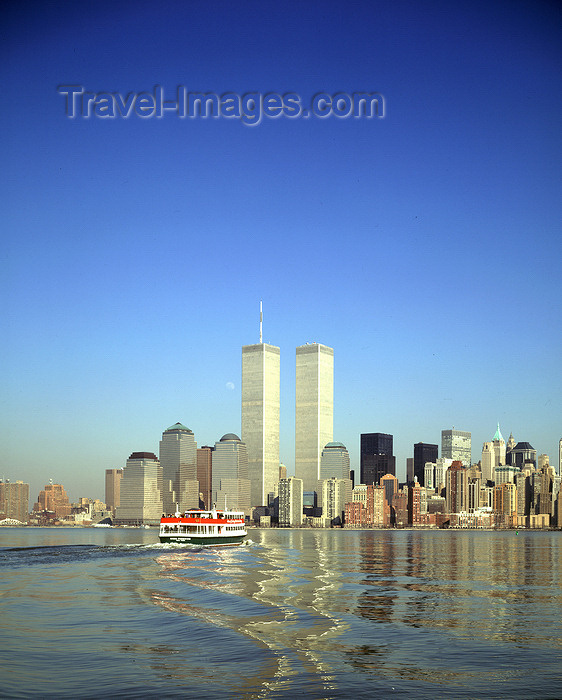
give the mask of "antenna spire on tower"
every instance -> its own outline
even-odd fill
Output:
[[[260,300],[260,343],[261,345],[263,341],[262,336],[263,313],[262,308],[262,300]]]

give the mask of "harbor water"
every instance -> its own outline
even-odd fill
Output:
[[[250,530],[248,545],[217,548],[159,544],[157,529],[35,528],[0,528],[0,696],[12,698],[292,698],[305,695],[310,698],[562,698],[562,532],[492,532],[458,531]]]

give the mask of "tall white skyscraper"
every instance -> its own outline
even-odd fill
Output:
[[[333,381],[334,353],[333,349],[317,343],[303,345],[296,348],[296,396],[295,419],[295,468],[296,476],[303,480],[304,491],[315,491],[320,477],[321,456],[324,446],[333,441]]]
[[[251,501],[252,507],[267,505],[269,494],[274,492],[279,478],[279,425],[280,403],[280,348],[261,342],[261,316],[260,318],[260,344],[243,346],[242,351],[242,388],[241,431],[242,439],[246,445],[248,454],[248,471],[251,482]]]
[[[178,422],[163,432],[159,448],[160,464],[162,468],[163,482],[163,505],[166,513],[174,513],[177,507],[182,512],[188,509],[199,507],[199,484],[197,478],[197,445],[192,431],[184,425]]]

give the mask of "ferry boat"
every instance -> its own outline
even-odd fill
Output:
[[[217,510],[213,508],[212,510],[202,510],[196,509],[187,511],[183,514],[176,512],[173,516],[163,515],[160,522],[159,538],[161,543],[183,543],[207,545],[230,545],[241,544],[247,533],[245,527],[245,517],[243,512]]]

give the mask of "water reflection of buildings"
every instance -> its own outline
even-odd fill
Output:
[[[374,532],[362,531],[360,544],[361,568],[365,575],[361,582],[366,588],[358,598],[356,610],[361,617],[380,623],[400,623],[419,628],[453,630],[459,636],[521,644],[536,636],[548,638],[548,631],[558,624],[551,616],[553,602],[547,593],[541,593],[542,587],[537,587],[537,570],[545,573],[545,591],[552,590],[560,563],[557,549],[549,545],[542,547],[540,537],[529,533],[518,537],[515,533],[433,532],[413,531],[391,532],[382,531]],[[529,618],[542,620],[545,626],[530,630],[528,624]]]
[[[397,601],[394,592],[394,578],[395,540],[391,533],[383,531],[372,532],[364,531],[360,540],[361,571],[365,574],[365,578],[359,583],[370,587],[357,599],[357,613],[363,617],[379,622],[392,622],[393,608]]]
[[[217,626],[230,628],[272,654],[261,664],[255,664],[255,673],[246,680],[244,692],[250,692],[262,686],[270,693],[290,694],[291,679],[306,674],[311,680],[311,694],[316,697],[328,697],[336,674],[327,652],[350,627],[344,618],[354,600],[343,592],[346,571],[357,566],[347,558],[357,559],[357,554],[345,544],[355,534],[340,530],[334,538],[334,531],[314,530],[275,530],[260,533],[268,545],[260,548],[235,548],[203,554],[190,552],[163,553],[158,559],[163,577],[185,585],[181,598],[154,593],[153,602],[162,607]],[[200,594],[200,590],[214,592],[213,607],[201,603],[208,599]],[[232,604],[224,596],[236,596]],[[345,571],[341,571],[341,561],[345,560]],[[217,594],[223,602],[219,607]]]
[[[165,552],[159,559],[163,580],[172,580],[174,595],[155,589],[154,603],[215,627],[225,627],[256,647],[256,660],[248,677],[238,683],[236,692],[289,696],[305,676],[312,697],[330,697],[341,673],[349,673],[349,666],[363,673],[396,673],[397,667],[418,679],[416,663],[401,659],[392,640],[404,638],[404,629],[425,631],[424,643],[438,644],[452,638],[481,640],[484,647],[491,642],[524,645],[551,637],[560,644],[559,622],[551,617],[553,608],[562,604],[562,597],[551,596],[561,562],[551,534],[536,533],[404,530],[294,530],[256,531],[259,545],[213,552]],[[436,669],[440,681],[447,682],[447,669]]]

